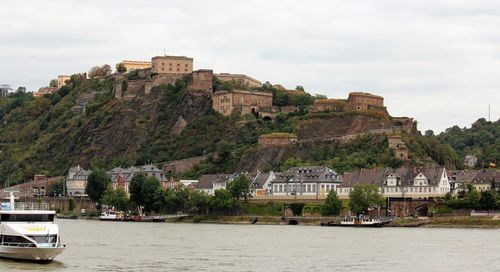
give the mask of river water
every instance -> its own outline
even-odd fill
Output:
[[[104,222],[85,220],[58,220],[63,239],[67,246],[66,251],[53,262],[48,264],[29,263],[0,259],[0,271],[204,271],[420,271],[500,271],[500,229],[492,229],[389,228],[365,229],[305,226],[227,225],[207,224]]]

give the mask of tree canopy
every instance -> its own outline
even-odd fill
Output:
[[[85,192],[91,200],[100,204],[101,203],[101,199],[107,189],[109,184],[111,183],[111,179],[109,177],[103,169],[97,168],[98,169],[93,169],[91,174],[89,175]]]
[[[251,197],[250,186],[251,186],[251,182],[249,178],[245,175],[241,175],[236,178],[228,183],[227,188],[235,202],[241,199],[247,201],[247,199]]]
[[[352,212],[356,213],[358,215],[364,213],[364,214],[368,213],[369,209],[379,206],[384,204],[384,201],[378,187],[372,184],[360,184],[354,186],[354,187],[349,194],[350,201],[349,206]]]
[[[342,203],[340,199],[339,199],[335,190],[331,190],[328,194],[328,195],[323,204],[321,208],[321,214],[324,216],[328,216],[337,215],[339,214],[342,207]]]

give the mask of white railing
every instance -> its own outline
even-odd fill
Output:
[[[51,205],[48,203],[43,203],[25,202],[18,202],[14,203],[14,210],[51,210]]]

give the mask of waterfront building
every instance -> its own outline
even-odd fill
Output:
[[[70,168],[66,177],[66,190],[68,195],[73,196],[87,196],[85,192],[86,187],[88,178],[91,173],[91,170],[86,170],[78,165],[77,166]]]
[[[317,196],[322,196],[327,194],[332,190],[336,190],[342,181],[342,176],[338,174],[333,170],[324,166],[306,166],[302,167],[293,167],[284,172],[279,172],[275,173],[275,179],[271,181],[272,189],[272,195],[294,195]]]
[[[167,181],[164,174],[162,170],[153,165],[149,164],[150,165],[138,166],[133,166],[126,168],[116,167],[109,171],[107,173],[111,180],[113,189],[122,188],[129,197],[130,195],[129,186],[134,176],[138,173],[144,173],[148,177],[153,177],[157,178],[160,182],[163,188],[167,188]]]
[[[0,197],[4,197],[9,196],[9,192],[13,192],[16,199],[28,199],[42,197],[46,196],[48,192],[47,190],[50,185],[57,181],[64,179],[64,176],[48,177],[44,175],[34,175],[33,179],[30,181],[18,184],[1,189],[0,190]]]
[[[337,190],[338,197],[348,198],[350,192],[357,184],[372,184],[378,187],[381,194],[385,197],[391,197],[421,199],[426,199],[444,196],[451,191],[450,182],[445,168],[436,164],[425,166],[426,167],[406,166],[396,169],[387,168],[369,169],[360,169],[350,172],[344,174],[342,183]]]
[[[275,179],[276,177],[274,171],[269,171],[271,172],[260,172],[256,174],[252,175],[253,174],[249,175],[252,177],[251,190],[252,197],[253,196],[257,196],[270,195],[272,191],[272,188],[271,181]]]
[[[454,194],[458,194],[460,189],[463,184],[468,183],[472,184],[478,191],[486,191],[492,189],[493,187],[498,188],[500,180],[500,172],[496,170],[488,170],[451,170],[447,171],[448,173],[450,182],[452,186],[452,190]]]
[[[216,180],[221,178],[225,176],[224,174],[206,174],[201,176],[198,180],[198,182],[194,184],[194,188],[197,190],[207,193],[209,195],[214,195],[214,183]]]

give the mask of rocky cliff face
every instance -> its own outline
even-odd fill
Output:
[[[377,130],[390,129],[394,126],[394,122],[388,118],[384,118],[361,115],[346,115],[344,116],[329,116],[318,118],[313,118],[302,121],[298,128],[298,136],[300,140],[335,137],[349,135],[364,133],[373,130]]]

